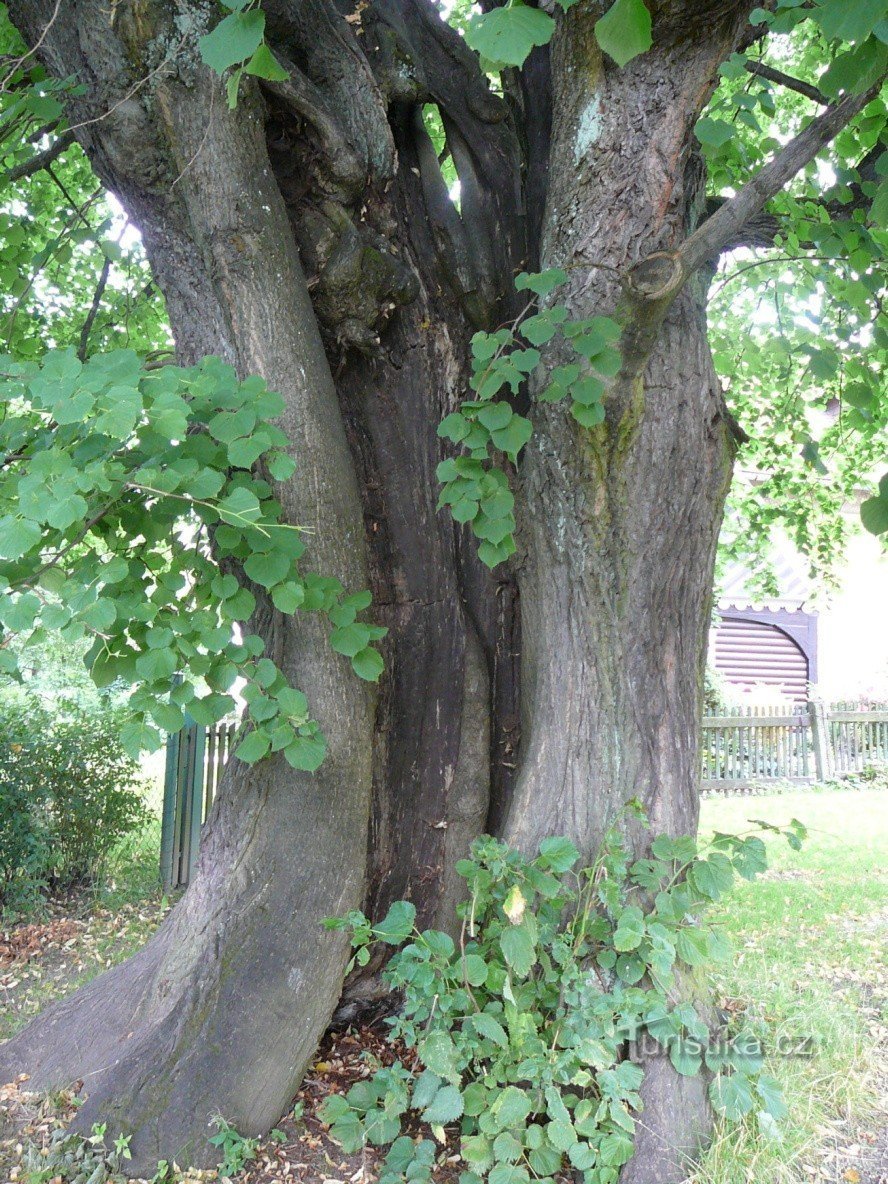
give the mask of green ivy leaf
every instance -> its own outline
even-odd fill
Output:
[[[650,13],[642,0],[615,0],[606,13],[595,23],[594,32],[600,46],[621,68],[635,57],[649,49],[652,43]]]
[[[521,66],[535,46],[547,44],[551,38],[555,28],[555,23],[551,16],[541,10],[512,0],[510,7],[496,8],[486,13],[473,16],[465,32],[465,38],[469,46],[485,58],[494,66]]]
[[[228,69],[251,58],[262,43],[265,26],[265,15],[260,9],[255,8],[248,11],[231,13],[222,19],[210,33],[200,38],[198,44],[200,55],[205,64],[219,75]]]

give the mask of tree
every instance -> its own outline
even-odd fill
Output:
[[[16,128],[43,132],[9,169],[15,180],[41,177],[74,138],[141,234],[182,366],[138,371],[98,355],[78,370],[67,355],[9,371],[14,392],[122,390],[135,419],[97,482],[116,482],[112,508],[86,514],[54,528],[49,564],[75,574],[134,540],[123,574],[170,609],[185,584],[196,608],[231,627],[224,576],[251,596],[240,660],[256,690],[253,741],[230,766],[204,837],[196,879],[159,932],[137,956],[51,1009],[0,1051],[0,1075],[26,1069],[36,1085],[88,1081],[80,1126],[100,1119],[133,1135],[133,1170],[146,1172],[158,1158],[207,1161],[206,1116],[217,1110],[247,1134],[269,1128],[285,1107],[340,996],[347,953],[342,936],[319,936],[321,919],[361,904],[378,917],[390,901],[410,895],[424,923],[447,924],[455,901],[454,861],[484,828],[529,851],[546,835],[565,834],[588,856],[622,804],[638,796],[657,831],[678,835],[697,827],[698,724],[716,542],[741,431],[726,403],[707,343],[707,295],[721,253],[764,242],[793,257],[847,257],[855,330],[837,335],[836,358],[856,341],[866,375],[879,367],[885,338],[858,327],[883,290],[877,271],[884,206],[884,12],[878,3],[758,9],[728,0],[564,4],[556,16],[519,4],[473,16],[465,38],[425,0],[378,0],[340,9],[326,2],[181,3],[13,0],[9,15],[32,51],[9,62]],[[624,1180],[671,1180],[708,1121],[701,1085],[653,1057],[645,1074],[646,1128]],[[128,662],[148,689],[137,703],[151,730],[175,670],[147,650],[184,654],[177,628],[159,637],[104,607],[114,586],[92,588],[71,627],[99,630],[94,668]],[[166,473],[164,454],[223,473],[210,510],[189,496],[210,540],[184,576],[185,538],[169,547],[176,516],[158,488],[132,478],[135,463]],[[6,522],[12,605],[31,594],[49,536]],[[249,560],[279,526],[304,532],[277,577]],[[19,483],[49,438],[28,425],[3,467]],[[228,451],[259,418],[264,469],[257,477]],[[202,710],[213,714],[230,683],[200,637],[191,665],[219,677]],[[68,121],[20,106],[47,95],[46,69]],[[860,394],[858,431],[873,437],[885,413]],[[40,604],[26,600],[6,628],[39,626]],[[352,1004],[375,989],[366,975],[346,988]],[[152,592],[148,559],[175,575]],[[834,180],[811,164],[832,143]],[[783,66],[787,55],[813,82],[795,80],[764,58]],[[246,407],[251,426],[235,437],[231,417]],[[383,628],[384,678],[370,656]],[[209,430],[210,413],[222,415],[228,439]],[[357,623],[371,589],[373,626]],[[438,472],[452,516],[437,510]],[[820,282],[824,304],[835,286],[827,267]],[[321,578],[294,575],[302,555]],[[743,391],[763,368],[743,363]],[[192,685],[173,705],[201,703]],[[85,359],[96,313],[80,333]]]

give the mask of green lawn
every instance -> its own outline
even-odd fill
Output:
[[[768,840],[771,870],[757,882],[739,884],[722,910],[722,922],[734,945],[734,962],[719,975],[719,992],[729,1009],[744,1010],[766,1037],[770,1050],[768,1071],[781,1081],[790,1110],[778,1141],[764,1139],[754,1122],[722,1128],[693,1178],[696,1184],[747,1184],[751,1181],[784,1184],[806,1180],[864,1181],[881,1179],[879,1170],[870,1167],[885,1154],[885,1112],[878,1109],[888,1078],[884,1019],[888,917],[888,794],[878,790],[832,790],[708,799],[703,803],[701,833],[747,830],[751,818],[782,824],[797,816],[810,830],[801,852],[793,852],[781,838]],[[792,1049],[809,1037],[814,1055],[792,1055]]]

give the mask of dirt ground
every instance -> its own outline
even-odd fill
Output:
[[[46,921],[15,926],[0,933],[0,1039],[12,1034],[39,1009],[137,948],[160,922],[168,905],[159,900],[110,911],[100,909],[76,916],[59,906]],[[318,1106],[329,1093],[344,1093],[355,1083],[394,1059],[396,1052],[384,1041],[385,1025],[328,1032],[291,1108],[271,1133],[252,1147],[252,1156],[237,1177],[238,1184],[370,1184],[378,1178],[383,1154],[373,1148],[347,1157],[329,1138],[317,1115]],[[76,1113],[77,1097],[71,1090],[46,1097],[29,1092],[27,1078],[0,1086],[0,1184],[64,1184],[61,1178],[26,1171],[23,1160],[28,1145],[46,1149],[54,1132],[68,1124]],[[816,1184],[888,1184],[888,1126],[863,1129],[849,1116],[839,1116],[825,1139],[816,1168],[807,1168],[798,1179]],[[458,1161],[458,1133],[453,1127],[439,1150],[435,1184],[454,1184],[463,1165]],[[867,997],[863,1004],[874,1028],[884,1032],[880,1000]],[[185,1184],[217,1179],[219,1173],[178,1170],[175,1178]],[[883,1081],[888,1109],[888,1065]],[[851,984],[835,983],[838,991]]]

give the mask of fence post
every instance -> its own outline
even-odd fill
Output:
[[[181,732],[168,734],[166,748],[160,856],[162,888],[166,893],[176,886],[174,882],[174,841],[179,787],[178,783],[179,753]]]
[[[833,772],[833,764],[829,730],[825,706],[821,700],[810,700],[807,705],[812,735],[812,742],[814,753],[816,777],[818,781],[824,781],[829,779]]]

